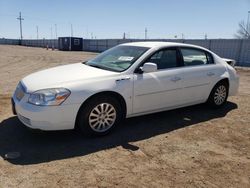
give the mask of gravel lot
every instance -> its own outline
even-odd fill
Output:
[[[250,188],[250,69],[239,68],[238,72],[241,78],[239,95],[230,98],[226,106],[219,110],[213,110],[204,105],[200,105],[134,118],[128,119],[110,135],[98,138],[85,138],[75,131],[39,132],[33,132],[24,127],[11,112],[10,101],[10,96],[19,80],[24,76],[32,72],[54,66],[82,61],[91,58],[97,54],[85,52],[65,52],[17,46],[6,46],[0,45],[0,164],[0,188],[11,187],[125,187],[228,187]],[[10,152],[19,152],[21,156],[15,159],[6,159],[5,155]]]

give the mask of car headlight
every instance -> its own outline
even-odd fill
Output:
[[[47,89],[39,90],[35,92],[30,94],[28,101],[29,103],[40,106],[50,106],[59,105],[63,103],[67,98],[70,94],[70,92],[68,89],[62,88],[57,88],[53,89]]]

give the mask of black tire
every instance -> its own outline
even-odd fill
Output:
[[[229,87],[227,82],[226,81],[222,81],[218,83],[217,83],[212,90],[208,99],[208,101],[207,101],[210,106],[214,108],[219,108],[223,106],[227,101],[228,95],[228,91]]]
[[[80,110],[78,114],[77,128],[86,136],[102,136],[107,134],[111,132],[120,122],[123,116],[122,115],[122,110],[121,105],[118,101],[118,100],[113,97],[107,96],[97,96],[84,103]],[[99,109],[101,111],[100,107],[101,108],[108,108],[109,107],[111,111],[110,114],[114,112],[115,112],[115,120],[112,121],[108,119],[114,118],[114,116],[106,116],[103,112],[100,116],[96,117],[97,114]],[[103,127],[103,130],[99,130],[98,128],[99,128]],[[90,122],[94,120],[93,124]],[[96,127],[94,124],[97,123]],[[115,109],[113,111],[112,107]],[[107,111],[106,114],[108,114]],[[94,115],[96,116],[91,116]],[[111,126],[109,125],[112,124]]]

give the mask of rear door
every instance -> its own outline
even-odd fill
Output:
[[[210,53],[200,49],[196,48],[188,48],[179,48],[183,58],[183,64],[184,64],[182,69],[183,73],[183,82],[182,80],[183,88],[181,93],[181,97],[182,104],[205,102],[209,95],[220,74],[220,69],[218,69],[218,65],[214,63],[213,57]]]

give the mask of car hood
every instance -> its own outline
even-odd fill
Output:
[[[28,93],[29,92],[33,92],[42,89],[60,87],[62,87],[68,83],[70,83],[80,81],[85,81],[91,79],[95,79],[99,78],[113,76],[119,74],[119,73],[114,72],[100,69],[88,66],[81,63],[77,63],[75,64],[65,65],[52,68],[33,73],[23,78],[22,82],[26,88]]]

